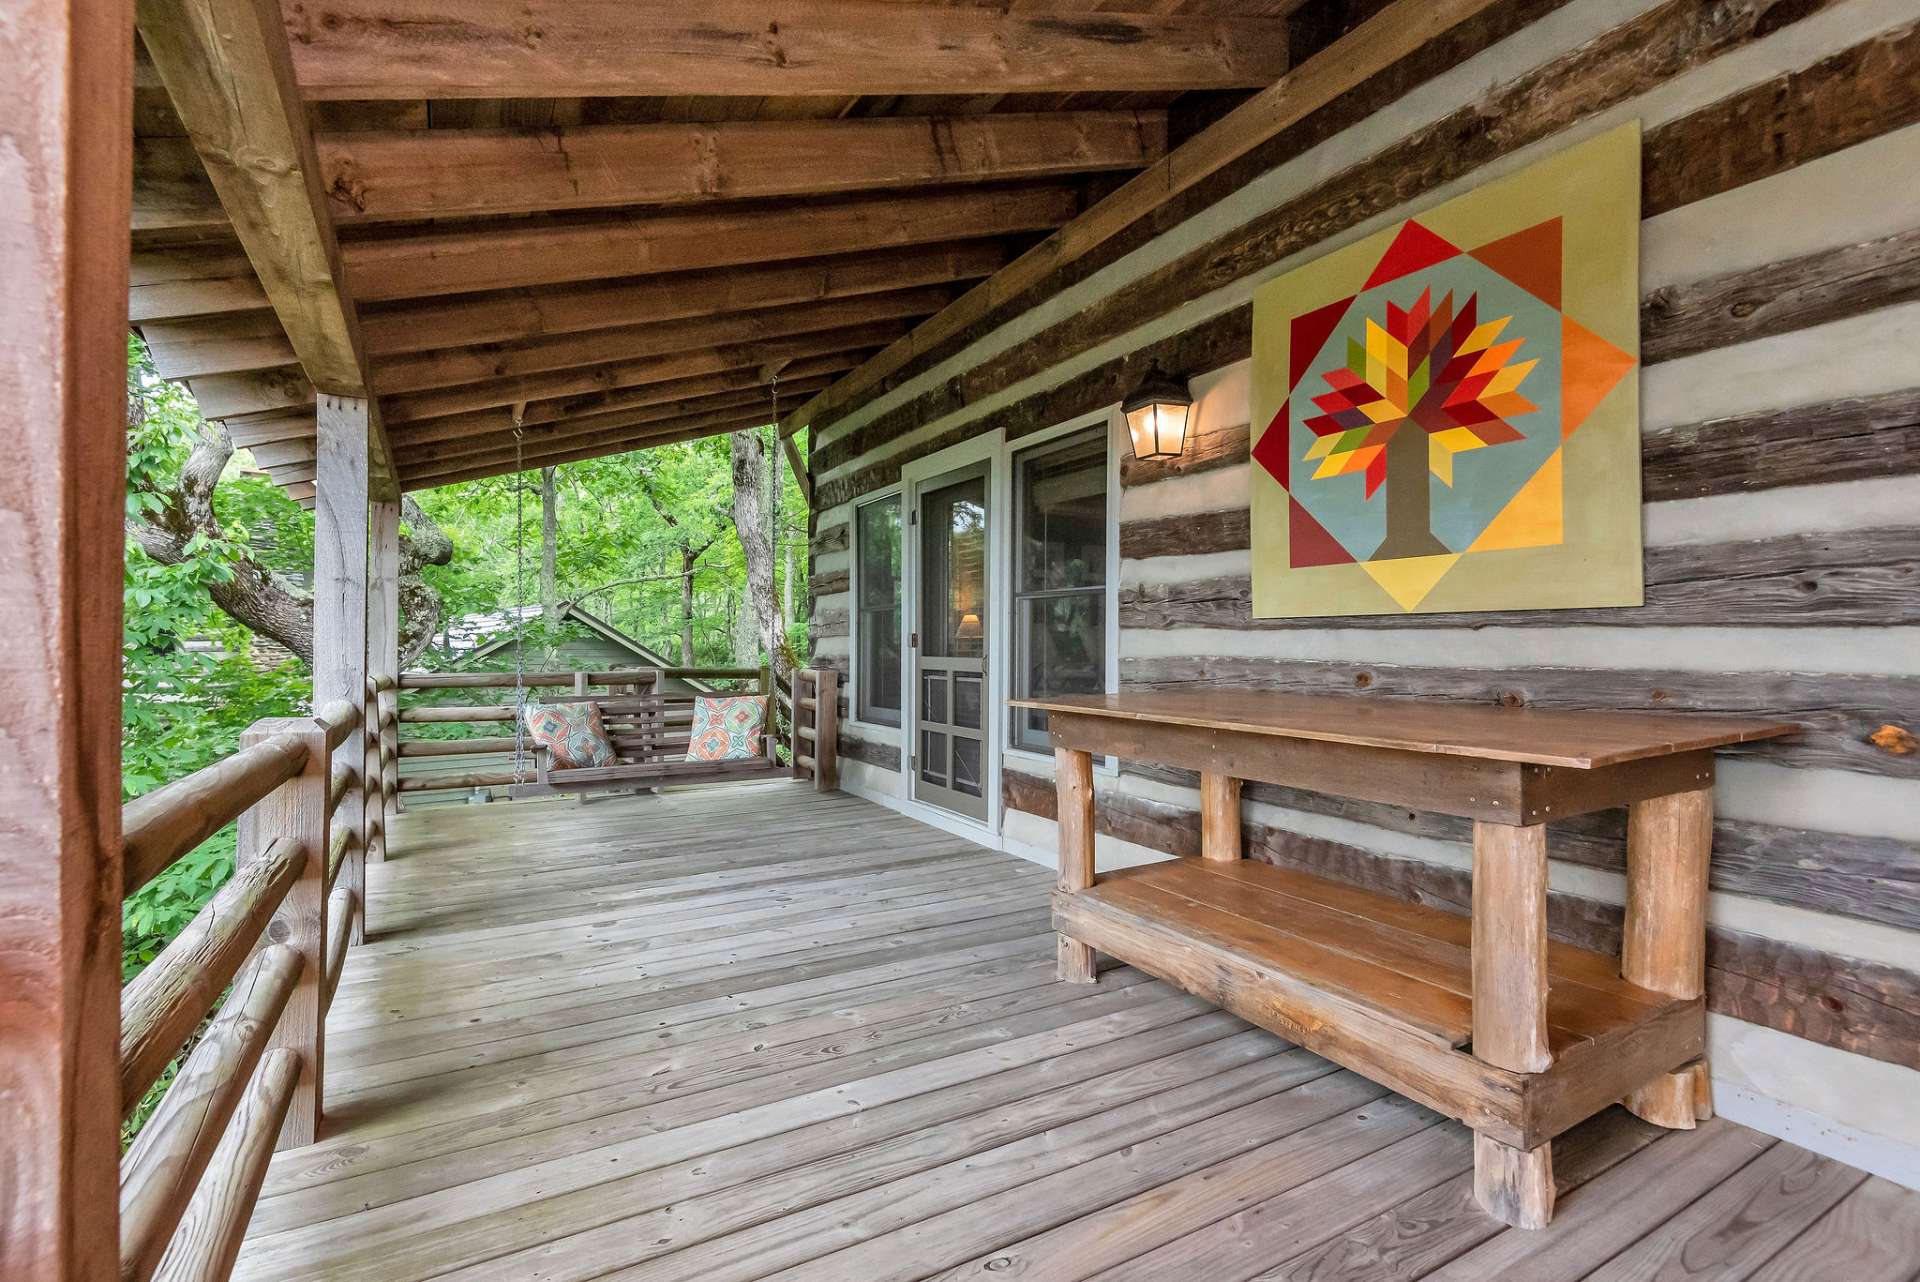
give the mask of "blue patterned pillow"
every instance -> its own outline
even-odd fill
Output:
[[[766,715],[766,700],[756,696],[701,697],[696,697],[686,760],[705,762],[751,760],[762,755],[762,736]]]
[[[615,751],[606,732],[599,708],[595,703],[584,703],[544,705],[528,702],[525,707],[525,721],[528,734],[536,744],[546,747],[552,755],[551,769],[567,769],[613,765],[616,761]]]

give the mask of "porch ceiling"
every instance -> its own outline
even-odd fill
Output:
[[[130,311],[163,376],[178,378],[295,497],[312,497],[315,390],[377,398],[390,477],[410,490],[769,423],[776,373],[784,412],[892,342],[1166,152],[1170,115],[1203,117],[1286,71],[1288,15],[1306,0],[1031,0],[1018,6],[930,0],[459,0],[218,0],[141,5]],[[515,411],[526,429],[523,456],[512,449]]]

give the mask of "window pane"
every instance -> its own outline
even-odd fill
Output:
[[[1105,583],[1107,482],[1105,433],[1103,429],[1074,437],[1064,446],[1023,456],[1019,466],[1019,530],[1017,560],[1017,591],[1041,591],[1100,586]]]
[[[925,543],[922,648],[926,656],[938,658],[979,658],[985,654],[984,622],[986,605],[986,483],[983,477],[973,477],[923,495],[920,519]]]
[[[861,660],[856,714],[861,720],[894,726],[900,724],[901,657],[899,603],[901,571],[901,530],[900,501],[896,498],[865,504],[856,510],[856,535],[858,606],[855,612],[856,643]]]
[[[1108,548],[1106,431],[1098,427],[1056,446],[1020,455],[1015,470],[1017,525],[1016,531],[1013,684],[1016,697],[1059,694],[1100,693],[1105,689],[1105,573]],[[1046,750],[1046,714],[1023,709],[1010,720],[1014,744]]]

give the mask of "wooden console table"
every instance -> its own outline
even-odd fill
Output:
[[[1215,690],[1016,700],[1014,706],[1046,710],[1057,761],[1060,861],[1054,908],[1062,979],[1091,982],[1096,949],[1156,975],[1468,1125],[1475,1131],[1476,1197],[1493,1216],[1518,1227],[1543,1227],[1552,1213],[1551,1139],[1617,1100],[1660,1126],[1687,1128],[1711,1113],[1704,1056],[1705,915],[1714,747],[1792,733],[1792,724],[1679,715],[1518,710],[1420,701]],[[1473,819],[1472,918],[1241,858],[1240,781],[1254,780]],[[1201,856],[1095,876],[1092,756],[1107,754],[1201,772]],[[1627,907],[1620,958],[1548,941],[1546,823],[1618,805],[1629,807]]]

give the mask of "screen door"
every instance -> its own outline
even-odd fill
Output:
[[[986,820],[986,639],[989,634],[987,466],[983,463],[924,483],[918,490],[913,516],[917,537],[919,582],[913,631],[915,723],[913,786],[915,799],[982,821]]]

